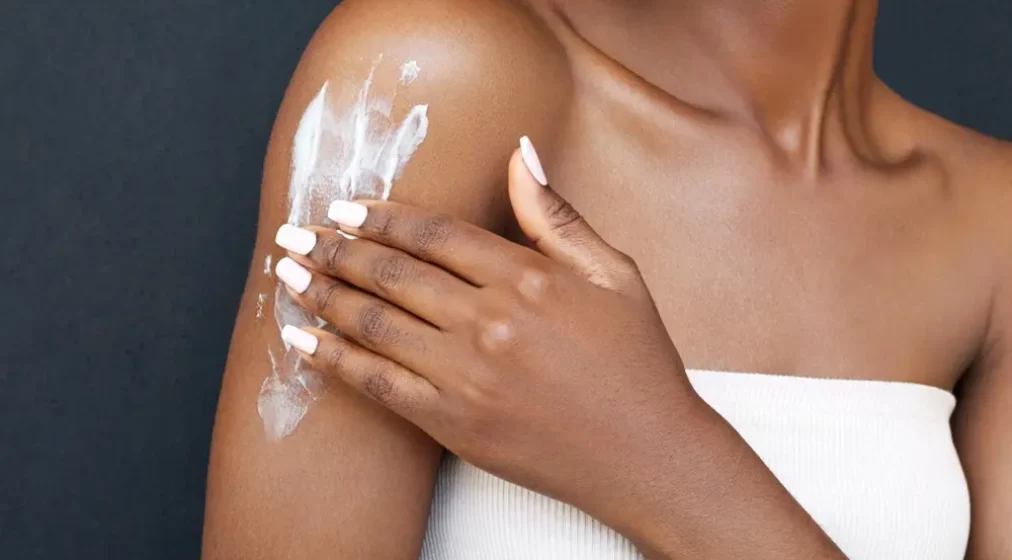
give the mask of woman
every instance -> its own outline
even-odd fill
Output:
[[[307,49],[279,112],[266,163],[257,251],[229,357],[215,430],[208,488],[206,558],[635,558],[640,553],[657,558],[998,558],[1012,555],[1007,516],[1012,507],[1012,439],[1001,428],[1012,423],[1012,152],[1008,145],[945,122],[901,100],[874,76],[870,62],[875,0],[622,2],[617,0],[348,0],[333,12]],[[414,68],[395,105],[428,108],[428,135],[391,191],[393,203],[335,203],[330,216],[353,240],[324,227],[288,230],[276,239],[289,250],[278,273],[292,301],[342,330],[344,339],[319,329],[286,329],[286,339],[327,382],[327,389],[288,438],[268,442],[253,404],[272,368],[266,352],[278,332],[256,318],[258,295],[273,291],[262,260],[285,256],[274,240],[289,208],[290,165],[304,120],[323,90],[335,105],[352,107],[378,57]],[[535,252],[466,224],[533,242]],[[534,143],[516,154],[516,139],[526,133]]]

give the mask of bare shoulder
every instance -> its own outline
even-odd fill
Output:
[[[1012,201],[1012,142],[995,138],[958,124],[918,107],[891,92],[884,106],[891,114],[888,118],[894,129],[901,130],[905,150],[916,151],[937,163],[954,198],[970,226],[982,234],[981,239],[1002,240],[1006,254],[1011,254],[1012,232]]]
[[[428,126],[427,137],[391,193],[394,199],[444,210],[489,227],[496,227],[503,209],[490,208],[492,198],[503,204],[507,160],[524,134],[551,142],[552,120],[569,94],[569,74],[564,52],[547,27],[521,2],[505,0],[344,0],[319,27],[291,81],[273,137],[283,143],[294,134],[292,128],[322,86],[328,84],[329,105],[338,109],[353,106],[367,79],[375,92],[396,93],[393,111],[402,113],[412,106],[426,106]]]
[[[996,203],[1012,195],[1012,142],[989,136],[966,127],[935,117],[939,121],[945,124],[936,126],[938,132],[932,143],[943,156],[954,173],[954,177],[966,182],[965,188],[970,188],[986,197],[993,196],[998,199],[988,199],[988,202]]]
[[[949,152],[954,176],[972,198],[977,216],[976,225],[993,244],[994,254],[998,260],[997,264],[1004,273],[1004,281],[1012,283],[1012,142],[991,137],[966,128],[953,126],[958,129],[946,142],[946,148]]]
[[[1012,190],[1012,142],[992,137],[962,125],[955,123],[903,100],[904,108],[901,119],[913,141],[920,149],[929,153],[941,162],[951,175],[956,187],[963,190],[978,191],[985,195],[989,191],[996,195]]]
[[[952,124],[936,141],[948,154],[955,187],[965,192],[972,203],[963,221],[975,242],[966,252],[978,252],[987,259],[983,274],[992,285],[985,335],[975,361],[957,389],[958,405],[953,418],[953,435],[969,485],[972,523],[967,558],[988,558],[1007,557],[1012,550],[1012,542],[1008,537],[1006,512],[1012,507],[1012,488],[1009,484],[1009,465],[1012,460],[1012,441],[1006,428],[1012,420],[1012,143],[994,138]],[[975,271],[965,270],[963,274],[969,276]]]
[[[209,468],[204,537],[204,558],[418,558],[441,449],[424,433],[338,383],[329,384],[305,415],[281,442],[269,441],[258,413],[263,382],[274,374],[272,347],[282,356],[276,318],[275,283],[264,263],[277,262],[285,253],[274,244],[275,231],[286,221],[317,223],[335,197],[362,194],[344,184],[349,177],[366,189],[380,184],[391,198],[445,212],[494,230],[501,227],[510,213],[506,191],[507,163],[522,134],[548,139],[553,127],[552,119],[567,94],[567,65],[551,35],[522,4],[493,0],[346,0],[323,22],[301,58],[277,114],[265,160],[256,248],[236,324],[218,406]]]
[[[434,95],[443,96],[446,102],[462,103],[458,111],[512,106],[517,109],[533,109],[549,102],[543,112],[551,111],[551,102],[565,85],[565,59],[562,49],[550,31],[525,3],[514,0],[344,0],[322,24],[308,47],[303,63],[304,77],[309,79],[321,73],[336,78],[361,76],[361,69],[381,56],[392,61],[415,61],[422,70],[412,85],[411,96]],[[499,116],[485,113],[486,119]]]
[[[987,323],[987,334],[982,351],[986,357],[994,358],[996,348],[1005,347],[1012,333],[1012,142],[992,137],[933,115],[924,116],[925,128],[922,132],[925,143],[946,169],[954,200],[958,201],[959,221],[969,243],[964,251],[981,256],[981,267],[978,271],[966,270],[966,274],[980,275],[991,287],[991,308]]]
[[[980,349],[994,348],[998,338],[1008,338],[1007,325],[1012,324],[1012,203],[1012,142],[995,138],[950,121],[915,105],[884,87],[879,115],[890,132],[889,141],[894,154],[916,154],[930,171],[929,177],[941,187],[945,211],[933,216],[943,218],[952,241],[966,259],[961,273],[968,281],[961,292],[970,298],[972,285],[989,293],[978,293],[988,301],[988,314],[981,318],[983,332],[987,333]]]

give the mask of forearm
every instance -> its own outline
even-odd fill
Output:
[[[845,557],[809,515],[795,500],[742,438],[724,419],[699,398],[692,398],[674,418],[678,422],[648,456],[654,459],[639,469],[641,474],[630,477],[634,486],[627,494],[633,496],[618,528],[650,558],[779,558],[841,559]]]

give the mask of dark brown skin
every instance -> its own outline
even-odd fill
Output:
[[[465,435],[438,423],[418,422],[431,435],[489,470],[578,505],[660,556],[698,552],[710,557],[834,557],[828,541],[734,432],[687,391],[676,356],[688,367],[912,382],[962,390],[954,422],[956,441],[970,484],[973,507],[970,559],[1012,556],[1006,521],[1012,513],[1012,439],[1005,433],[1012,419],[1012,149],[918,110],[891,93],[869,70],[874,2],[815,1],[625,2],[598,0],[524,4],[495,0],[346,0],[322,28],[306,53],[279,114],[267,160],[257,253],[229,359],[212,450],[205,541],[205,558],[417,557],[440,448],[422,432],[356,393],[349,368],[318,365],[353,384],[334,383],[293,436],[275,445],[265,442],[253,403],[269,368],[262,350],[278,333],[252,319],[256,294],[271,289],[260,267],[285,216],[288,147],[301,111],[325,79],[351,101],[375,55],[418,62],[424,71],[403,101],[430,104],[431,134],[395,189],[392,199],[449,214],[493,231],[506,232],[510,210],[505,194],[505,166],[521,133],[533,137],[554,187],[581,212],[600,237],[638,263],[645,287],[629,280],[628,263],[606,267],[624,279],[603,289],[601,275],[579,285],[579,274],[555,261],[550,287],[562,282],[575,299],[555,298],[543,309],[523,297],[479,300],[511,302],[528,311],[502,370],[487,369],[488,379],[541,378],[541,395],[583,422],[583,428],[539,415],[513,392],[536,389],[491,383],[474,392],[454,373],[479,359],[465,348],[413,374],[443,376],[458,413],[479,411],[506,427],[491,449],[469,449]],[[501,294],[518,283],[505,271],[489,281]],[[587,321],[588,309],[602,309],[625,322]],[[570,344],[534,344],[541,327]],[[618,497],[650,494],[658,499],[629,506]],[[538,450],[550,445],[568,450],[549,461]],[[575,355],[584,357],[575,373],[559,365]],[[605,356],[611,371],[591,371],[588,364]],[[642,367],[616,374],[615,367],[639,359]],[[673,422],[694,425],[688,436],[668,427]],[[516,433],[542,437],[515,448]],[[625,397],[600,410],[601,394]],[[591,470],[574,471],[585,457],[596,457]],[[331,272],[354,284],[353,269]],[[603,498],[615,498],[623,507],[605,509]],[[613,494],[583,492],[591,483]],[[580,431],[603,422],[613,430]],[[469,298],[439,298],[442,307]],[[491,393],[503,409],[486,406]]]
[[[528,175],[518,151],[510,165],[510,194],[519,222],[540,253],[448,216],[389,202],[365,201],[369,212],[362,226],[341,228],[358,239],[348,239],[332,230],[317,229],[317,244],[306,257],[290,254],[313,272],[311,285],[302,293],[288,289],[301,306],[338,328],[344,336],[307,328],[320,342],[313,355],[303,354],[312,369],[341,380],[415,424],[456,455],[503,478],[576,506],[622,532],[653,557],[770,557],[843,558],[741,438],[695,394],[634,261],[605,243],[569,204]],[[722,505],[720,523],[714,523],[698,505],[702,497]],[[725,464],[717,474],[697,469],[716,457]],[[755,543],[763,543],[762,554],[755,554]]]

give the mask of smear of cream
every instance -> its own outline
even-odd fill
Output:
[[[292,377],[282,378],[278,372],[278,367],[272,350],[268,349],[273,372],[263,383],[258,397],[257,410],[263,422],[266,436],[269,441],[277,441],[292,433],[305,415],[312,399],[308,392],[296,378]]]
[[[264,309],[267,298],[267,294],[261,292],[258,297],[255,316],[257,320],[262,319],[264,314]]]
[[[273,278],[272,267],[272,255],[268,254],[265,258],[264,267],[264,274],[269,278]]]
[[[415,81],[418,77],[420,72],[420,68],[416,61],[412,60],[404,63],[401,67],[401,74],[400,83],[403,85],[409,85]]]
[[[326,211],[333,200],[359,198],[388,198],[394,182],[399,178],[410,159],[426,138],[428,130],[428,105],[414,106],[398,123],[393,115],[397,93],[416,79],[420,70],[414,61],[403,63],[397,89],[387,95],[374,93],[374,79],[381,57],[370,71],[354,104],[339,114],[328,102],[329,82],[324,84],[305,109],[293,139],[289,197],[289,223],[296,225],[327,224]],[[258,408],[267,437],[272,440],[284,438],[295,430],[311,405],[325,390],[323,380],[301,363],[298,353],[286,346],[282,358],[278,361],[271,350],[272,374],[263,382],[258,400]],[[299,308],[284,287],[279,285],[274,294],[274,310],[278,331],[286,325],[326,327],[325,322]]]

